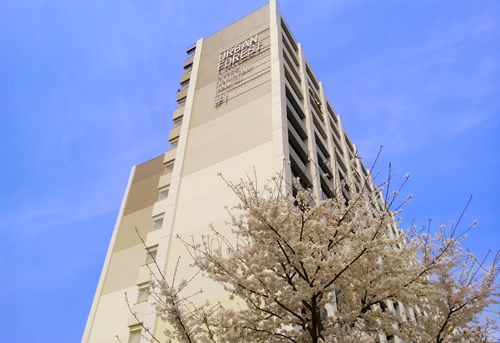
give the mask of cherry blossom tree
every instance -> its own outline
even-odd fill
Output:
[[[496,326],[494,321],[480,321],[480,314],[496,300],[498,287],[494,284],[499,272],[499,253],[495,253],[492,259],[480,260],[460,246],[466,234],[457,232],[459,221],[448,228],[442,226],[437,234],[431,235],[427,227],[419,231],[414,227],[405,232],[399,229],[396,218],[399,209],[391,210],[399,193],[383,198],[378,187],[370,187],[369,183],[346,199],[339,191],[334,199],[318,200],[297,181],[292,188],[282,175],[278,175],[262,187],[250,178],[236,183],[225,181],[240,201],[230,212],[233,235],[226,237],[213,227],[210,235],[197,238],[178,237],[186,247],[193,258],[194,274],[203,274],[223,287],[235,306],[223,306],[218,303],[195,303],[189,294],[182,294],[190,281],[169,282],[164,278],[152,281],[151,295],[156,299],[158,315],[170,324],[167,336],[178,342],[390,342],[493,342]]]

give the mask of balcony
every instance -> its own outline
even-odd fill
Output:
[[[178,108],[174,111],[173,116],[173,121],[175,121],[181,117],[183,116],[184,112],[184,110],[185,106]]]
[[[189,80],[191,76],[191,71],[185,73],[181,76],[180,83],[181,84],[182,84]]]
[[[179,137],[181,129],[182,126],[178,126],[171,129],[169,136],[169,141],[171,141],[176,138]]]
[[[179,102],[183,99],[185,99],[187,95],[188,89],[189,88],[185,88],[185,89],[178,91],[177,96],[177,97],[176,101]]]

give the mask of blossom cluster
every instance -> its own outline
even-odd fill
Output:
[[[178,286],[163,280],[154,283],[158,314],[172,326],[168,336],[180,342],[383,342],[397,337],[408,342],[490,342],[494,323],[479,324],[478,315],[494,302],[497,295],[498,253],[489,269],[460,246],[464,236],[457,233],[453,225],[449,232],[444,226],[435,237],[424,231],[417,231],[414,227],[405,233],[397,226],[396,214],[380,201],[380,191],[365,188],[345,199],[341,192],[333,199],[318,200],[298,183],[290,187],[279,174],[261,189],[251,180],[228,184],[239,199],[239,204],[231,210],[232,237],[226,237],[213,228],[213,234],[191,241],[181,238],[193,257],[193,265],[207,277],[223,286],[229,298],[240,305],[229,307],[210,303],[194,304],[180,293],[188,282],[183,280]]]

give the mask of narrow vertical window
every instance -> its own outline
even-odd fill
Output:
[[[171,149],[173,149],[177,148],[178,144],[178,140],[176,140],[171,142],[170,143],[169,151]]]
[[[146,254],[147,254],[145,263],[147,264],[152,262],[155,261],[157,253],[158,246],[157,245],[155,246],[146,248]]]
[[[169,187],[165,187],[165,188],[160,189],[159,194],[159,200],[162,200],[168,198],[169,191]]]
[[[130,327],[129,326],[130,332],[128,342],[129,343],[139,343],[141,338],[142,329],[142,325],[135,325]]]
[[[163,217],[159,217],[161,218],[155,218],[153,221],[153,228],[151,229],[155,230],[160,229],[162,227],[163,223]]]
[[[166,165],[165,168],[165,174],[169,173],[173,171],[174,163],[170,163]]]
[[[138,294],[137,303],[147,301],[147,300],[149,293],[149,284],[147,283],[142,284],[138,285]]]
[[[181,118],[178,120],[174,121],[174,123],[173,127],[177,127],[181,125],[182,125],[182,118]]]

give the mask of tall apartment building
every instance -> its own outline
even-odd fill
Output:
[[[177,261],[177,256],[185,254],[184,247],[176,241],[175,236],[199,236],[209,231],[209,223],[221,228],[228,217],[224,206],[233,204],[238,200],[217,174],[222,173],[227,180],[238,180],[255,168],[258,180],[266,180],[283,168],[284,159],[290,161],[285,170],[286,178],[299,177],[304,184],[310,187],[318,198],[332,197],[339,189],[348,197],[348,189],[341,186],[343,180],[354,179],[361,186],[369,172],[359,159],[353,160],[357,153],[356,147],[349,138],[325,93],[323,84],[318,81],[305,56],[302,46],[296,40],[282,15],[277,1],[271,0],[269,4],[205,39],[201,39],[187,49],[187,55],[177,97],[178,108],[173,113],[174,124],[169,136],[170,148],[165,154],[133,167],[130,176],[85,330],[82,343],[115,343],[117,335],[122,342],[137,342],[141,339],[140,328],[128,308],[124,298],[126,291],[130,305],[140,321],[161,337],[163,322],[156,317],[154,306],[148,296],[148,283],[150,276],[148,265],[152,260],[136,233],[136,228],[155,258],[159,266],[169,278]],[[215,286],[212,291],[203,295],[213,299],[223,299],[225,294]],[[179,271],[179,278],[190,276],[185,267],[189,262],[185,259]],[[315,166],[321,166],[322,172],[318,173]]]

